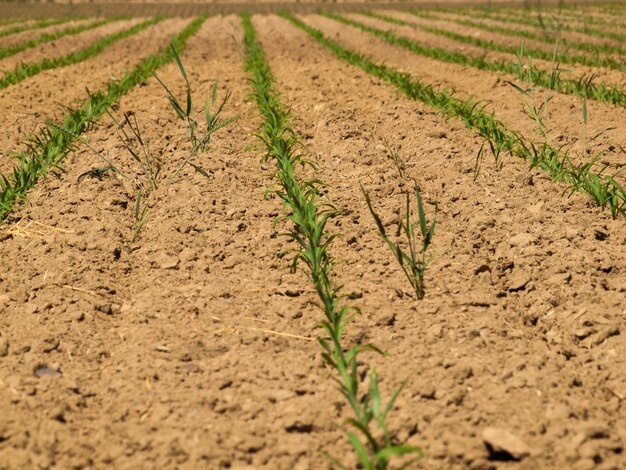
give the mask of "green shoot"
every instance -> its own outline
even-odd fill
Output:
[[[341,286],[337,285],[333,275],[335,262],[328,250],[336,235],[326,233],[327,221],[340,214],[330,203],[319,200],[322,183],[316,179],[300,181],[295,169],[308,164],[315,168],[315,164],[305,157],[298,134],[291,128],[289,111],[281,102],[273,86],[273,77],[262,50],[256,40],[256,33],[248,15],[242,15],[246,53],[246,68],[251,74],[252,95],[264,120],[258,136],[265,147],[264,161],[272,161],[276,164],[275,183],[271,192],[282,200],[287,213],[281,220],[288,220],[293,227],[283,235],[295,242],[296,247],[282,254],[295,253],[292,263],[293,270],[303,264],[319,298],[324,317],[321,324],[326,336],[318,339],[323,350],[322,356],[326,364],[338,373],[336,381],[342,394],[350,406],[354,416],[346,421],[356,431],[346,433],[362,468],[374,470],[386,470],[393,457],[409,454],[420,454],[420,449],[411,446],[395,444],[386,425],[386,418],[404,385],[398,388],[386,405],[382,403],[377,377],[373,368],[369,372],[369,390],[360,392],[360,386],[364,379],[359,368],[359,354],[366,350],[383,353],[373,345],[354,344],[350,349],[344,344],[344,332],[352,317],[353,308],[342,304]],[[330,457],[331,461],[340,467],[345,467],[338,459]]]
[[[418,300],[422,300],[425,295],[424,276],[426,269],[435,257],[427,257],[427,252],[431,245],[435,230],[436,220],[428,225],[418,185],[414,181],[414,188],[418,211],[418,224],[421,237],[420,243],[415,233],[415,227],[410,218],[410,194],[406,192],[406,204],[404,216],[399,217],[396,236],[404,235],[408,252],[390,238],[381,219],[374,209],[369,194],[361,187],[369,210],[373,217],[381,237],[390,248],[414,291]]]

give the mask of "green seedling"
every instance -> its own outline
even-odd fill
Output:
[[[394,242],[389,236],[381,219],[374,209],[369,195],[361,186],[368,208],[374,219],[378,230],[381,237],[392,251],[402,270],[412,287],[418,300],[422,300],[425,295],[424,277],[426,269],[437,256],[427,257],[427,252],[431,245],[435,230],[436,220],[428,225],[418,184],[414,183],[414,188],[418,211],[418,222],[420,241],[416,235],[415,227],[410,218],[410,194],[406,192],[406,204],[404,216],[399,217],[396,238],[404,234],[407,249],[403,250],[399,243]]]
[[[279,220],[290,222],[290,230],[282,234],[295,243],[295,247],[281,253],[281,258],[293,253],[292,270],[305,265],[307,274],[317,293],[324,316],[321,325],[325,335],[318,340],[322,348],[322,357],[326,364],[337,373],[336,382],[341,393],[350,405],[354,416],[346,421],[354,429],[346,434],[355,452],[361,468],[372,470],[386,470],[392,458],[406,454],[419,454],[419,448],[394,443],[386,424],[387,417],[404,385],[399,387],[386,404],[382,401],[375,369],[359,371],[359,353],[368,350],[383,354],[376,346],[357,344],[350,347],[345,345],[344,332],[357,309],[343,304],[345,298],[335,280],[334,273],[335,261],[329,252],[336,235],[327,233],[327,222],[340,214],[320,193],[324,183],[316,179],[300,180],[296,169],[309,165],[314,171],[317,165],[309,159],[297,133],[291,127],[289,110],[281,101],[273,86],[273,76],[258,42],[249,15],[242,15],[246,60],[246,68],[251,74],[250,82],[253,97],[263,118],[263,124],[257,135],[265,150],[262,161],[276,163],[276,170],[270,192],[282,200],[285,213]],[[337,458],[327,456],[337,467],[346,468]],[[361,391],[362,382],[369,376],[369,386],[365,392]]]
[[[382,142],[387,152],[389,158],[397,169],[400,180],[404,182],[406,179],[406,165],[400,154],[398,147],[392,147],[386,139]]]
[[[217,131],[232,122],[233,118],[222,120],[221,115],[231,93],[226,95],[213,112],[217,101],[217,81],[213,84],[211,104],[206,100],[204,111],[206,124],[200,135],[201,127],[194,115],[191,88],[186,72],[174,45],[171,45],[171,51],[177,63],[186,86],[186,103],[184,111],[177,99],[164,82],[157,78],[159,84],[165,89],[170,103],[177,115],[187,123],[191,148],[187,155],[179,165],[166,176],[163,171],[166,162],[154,156],[150,148],[150,143],[144,136],[134,113],[123,113],[124,119],[120,121],[116,119],[110,109],[105,109],[115,126],[118,138],[139,169],[129,168],[123,170],[102,152],[95,149],[89,142],[87,133],[85,138],[71,133],[71,131],[60,126],[53,125],[71,136],[78,142],[83,144],[107,164],[105,170],[114,172],[137,186],[136,207],[135,213],[136,227],[130,242],[131,246],[137,239],[146,222],[150,206],[147,200],[149,196],[163,185],[169,186],[187,165],[205,177],[209,177],[208,173],[199,165],[191,161],[200,152],[206,149],[212,135]],[[89,106],[86,130],[90,127],[94,109]],[[83,173],[81,177],[101,170],[96,169]]]

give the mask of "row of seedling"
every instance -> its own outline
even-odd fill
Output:
[[[414,41],[406,37],[397,35],[390,31],[379,29],[337,14],[329,13],[324,13],[324,16],[382,38],[391,44],[400,46],[416,54],[441,61],[474,67],[480,70],[491,71],[506,74],[519,74],[519,60],[505,61],[488,60],[484,57],[473,57],[459,52],[431,46]],[[563,69],[549,70],[538,68],[531,63],[526,64],[533,76],[534,82],[538,85],[551,88],[561,93],[574,95],[626,107],[626,93],[617,86],[604,83],[593,83],[593,76],[582,76],[576,79],[562,78]],[[413,24],[398,19],[382,16],[382,18],[395,23],[409,25]],[[556,52],[552,53],[551,59],[555,58]],[[519,52],[513,49],[509,52]]]
[[[273,76],[263,52],[256,39],[256,33],[248,15],[243,15],[243,19],[246,68],[251,76],[250,81],[255,99],[264,120],[258,136],[264,147],[264,161],[272,161],[276,166],[273,186],[269,190],[283,201],[286,213],[282,218],[291,225],[285,235],[297,246],[287,252],[293,254],[292,269],[304,265],[317,294],[324,315],[321,325],[325,334],[319,341],[325,363],[338,374],[336,380],[342,394],[349,404],[354,417],[347,419],[352,428],[347,435],[362,468],[379,470],[386,469],[394,457],[406,454],[419,455],[419,449],[408,445],[394,443],[387,425],[387,417],[404,384],[397,389],[387,403],[382,402],[376,372],[373,368],[363,370],[360,354],[366,350],[381,352],[376,346],[357,344],[348,347],[345,343],[344,333],[354,313],[351,307],[344,304],[345,298],[336,282],[334,273],[335,261],[329,251],[336,235],[327,232],[328,221],[340,214],[322,195],[323,183],[316,179],[302,180],[297,169],[307,166],[315,168],[290,123],[290,112],[280,99],[273,85]],[[329,456],[336,465],[346,468],[339,459]],[[361,389],[370,379],[366,390]]]
[[[76,20],[73,18],[65,18],[63,19],[53,19],[40,21],[33,24],[28,23],[26,24],[20,24],[16,26],[0,31],[0,38],[27,31],[45,28],[70,22]]]
[[[0,80],[0,90],[15,84],[44,71],[71,65],[81,62],[95,56],[103,51],[105,48],[118,41],[138,33],[163,20],[163,17],[156,17],[138,24],[122,31],[108,35],[96,41],[90,45],[76,52],[57,58],[46,58],[34,63],[22,64],[13,71],[6,72]]]
[[[32,48],[38,45],[62,38],[68,36],[75,35],[114,22],[124,19],[119,17],[111,18],[97,20],[81,25],[67,28],[57,31],[57,32],[45,33],[36,38],[28,40],[0,49],[0,59],[14,55],[27,49]]]
[[[152,75],[157,69],[175,58],[169,46],[165,51],[145,58],[119,80],[110,81],[106,90],[91,93],[83,106],[72,111],[58,124],[50,123],[43,127],[39,132],[26,138],[26,148],[15,153],[16,162],[10,174],[0,176],[0,221],[4,220],[12,211],[15,205],[25,199],[28,191],[42,178],[46,177],[49,172],[62,171],[63,161],[93,120],[102,115],[124,95]],[[188,38],[197,32],[207,18],[203,16],[194,20],[182,31],[175,36],[171,41],[174,48],[179,51],[183,49]]]
[[[524,16],[515,14],[511,15],[501,14],[490,14],[487,18],[498,22],[516,25],[529,26],[550,33],[554,31],[542,19],[532,18],[525,18]],[[571,32],[586,34],[590,36],[602,38],[622,42],[624,38],[622,32],[617,32],[603,29],[591,28],[584,26],[577,26],[560,23],[559,25],[560,31]],[[478,18],[485,18],[485,13],[469,11],[465,13],[468,16]]]
[[[507,153],[528,161],[531,168],[538,168],[549,173],[553,180],[569,183],[572,190],[587,193],[600,208],[608,208],[614,218],[621,214],[626,216],[626,193],[613,175],[605,175],[603,171],[597,172],[593,164],[573,165],[565,149],[554,147],[546,141],[536,142],[508,128],[492,113],[486,112],[486,106],[473,98],[464,101],[455,97],[449,90],[437,91],[430,85],[424,84],[407,73],[400,72],[390,67],[375,63],[364,55],[344,47],[336,41],[327,37],[321,32],[288,13],[281,15],[306,32],[318,42],[338,56],[368,73],[391,83],[407,96],[431,106],[446,117],[459,119],[469,128],[483,138],[494,157],[497,167],[502,166],[502,159]]]

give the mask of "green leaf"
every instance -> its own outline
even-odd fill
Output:
[[[363,467],[364,470],[373,470],[372,464],[369,457],[368,453],[364,445],[361,443],[356,435],[352,433],[348,433],[348,436],[351,443],[357,454],[359,461]]]

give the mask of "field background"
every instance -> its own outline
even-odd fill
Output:
[[[58,168],[49,167],[0,225],[0,470],[69,468],[294,469],[334,469],[324,452],[356,468],[356,456],[344,433],[350,410],[320,356],[320,302],[304,267],[292,273],[290,259],[277,256],[295,245],[280,235],[292,225],[275,219],[286,210],[277,196],[265,194],[276,168],[256,136],[264,122],[254,97],[240,10],[255,11],[251,19],[281,102],[291,110],[290,124],[318,168],[297,168],[298,178],[319,178],[327,184],[319,201],[330,200],[341,212],[328,222],[327,231],[339,235],[329,247],[337,263],[334,275],[349,303],[361,311],[346,328],[345,344],[373,343],[389,354],[361,353],[358,372],[375,365],[385,398],[404,380],[408,382],[388,418],[393,440],[423,448],[417,469],[527,470],[532,469],[621,470],[626,463],[626,205],[615,216],[566,179],[554,181],[545,161],[530,169],[529,162],[503,150],[501,169],[480,132],[489,116],[533,142],[548,142],[578,165],[603,152],[591,170],[613,174],[626,168],[626,78],[623,48],[626,2],[606,7],[592,1],[556,14],[554,4],[541,3],[541,26],[537,7],[454,9],[458,2],[366,2],[378,17],[357,13],[366,3],[290,2],[296,20],[375,64],[385,64],[387,76],[349,63],[277,11],[285,5],[268,2],[171,3],[127,2],[52,3],[0,2],[0,174],[11,177],[17,150],[38,160],[31,138],[50,122],[61,123],[92,102],[95,91],[107,93],[131,83],[88,128],[88,147],[73,140]],[[155,72],[177,97],[185,97],[185,84],[168,45],[203,12],[211,14],[180,50],[195,103],[202,105],[216,79],[219,98],[232,93],[223,114],[236,120],[214,135],[209,149],[197,159],[205,174],[186,168],[177,182],[149,194],[149,216],[136,242],[128,243],[136,227],[137,187],[113,173],[89,173],[104,164],[97,152],[141,174],[119,140],[111,117],[135,116],[152,149],[170,171],[188,152],[187,130],[171,108],[167,94],[151,73],[133,82],[130,71],[163,55]],[[368,190],[385,227],[394,228],[413,178],[420,186],[428,220],[438,220],[432,249],[440,254],[426,272],[426,299],[419,301],[380,236],[359,185]],[[485,111],[480,122],[442,108],[443,95]],[[528,70],[562,70],[562,89],[547,91]],[[433,95],[408,94],[388,78],[403,79],[430,85]],[[546,127],[541,131],[524,100],[534,105],[548,100],[540,112]],[[520,60],[517,55],[523,37],[525,49],[541,57]],[[389,148],[397,149],[406,177],[401,178]],[[314,13],[320,7],[343,12],[340,18]],[[33,17],[64,18],[63,22],[37,22]],[[560,57],[551,61],[558,30]],[[418,97],[436,95],[441,101],[429,104]],[[508,82],[530,89],[527,98]],[[101,19],[125,13],[132,18]],[[614,177],[624,186],[626,173]]]
[[[228,14],[244,12],[259,13],[273,13],[286,9],[299,12],[313,12],[321,7],[335,11],[347,11],[357,9],[362,5],[368,8],[448,8],[486,4],[481,0],[470,0],[466,1],[450,0],[411,1],[395,0],[381,1],[371,0],[343,0],[323,2],[312,0],[297,0],[277,2],[270,0],[260,0],[253,2],[242,0],[227,0],[213,1],[191,0],[171,1],[131,0],[126,2],[102,0],[65,0],[45,1],[1,0],[0,5],[0,17],[11,17],[39,18],[73,16],[106,16],[129,15],[137,16],[160,15],[192,16],[204,13],[209,14]],[[523,5],[523,0],[493,0],[488,5]],[[557,0],[542,1],[543,5],[558,4]],[[581,0],[577,4],[593,4],[595,0]],[[35,9],[32,5],[37,5]]]

